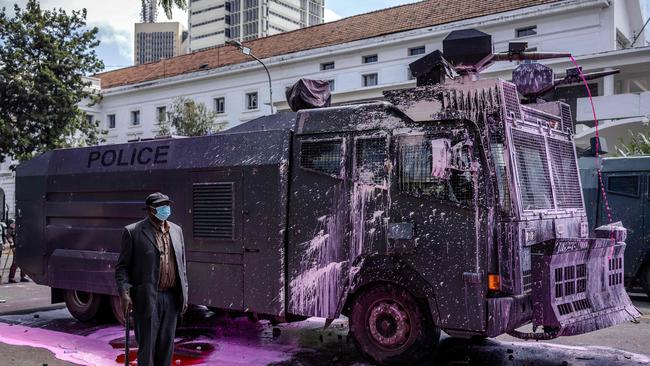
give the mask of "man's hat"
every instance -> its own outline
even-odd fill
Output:
[[[167,202],[171,203],[172,202],[169,198],[169,197],[159,192],[158,192],[151,194],[146,198],[145,203],[146,206],[151,206],[160,203]]]

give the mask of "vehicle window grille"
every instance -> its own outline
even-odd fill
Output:
[[[568,303],[560,304],[557,306],[560,314],[562,316],[569,314],[573,312],[573,308],[571,303],[570,302]]]
[[[623,257],[616,257],[608,260],[609,272],[608,278],[608,282],[609,286],[615,286],[623,284]]]
[[[607,179],[607,191],[610,193],[623,195],[635,197],[639,196],[639,175],[630,175],[628,176],[609,176]]]
[[[234,233],[234,187],[233,183],[228,182],[226,183],[199,183],[193,184],[193,203],[192,207],[193,219],[193,234],[195,238],[229,239],[233,239]]]
[[[564,293],[563,290],[563,270],[560,266],[560,268],[555,268],[555,274],[554,278],[555,282],[555,297],[557,298],[562,297]]]
[[[532,290],[532,271],[530,270],[526,270],[522,272],[523,288],[524,292]]]
[[[356,141],[356,175],[358,180],[364,183],[371,184],[383,184],[386,177],[386,173],[384,166],[387,159],[387,146],[385,136],[378,138],[361,138]]]
[[[544,125],[545,124],[555,128],[556,125],[558,128],[561,122],[561,118],[544,112],[533,109],[527,109],[524,114],[523,117],[524,120],[533,124],[539,124],[540,122]]]
[[[327,141],[304,141],[301,145],[300,164],[302,168],[308,169],[332,175],[339,176],[341,172],[342,164],[342,140],[329,140]]]
[[[432,154],[431,139],[424,136],[407,136],[400,139],[398,150],[398,186],[400,191],[418,196],[431,196],[439,199],[467,205],[472,204],[474,195],[472,173],[464,171],[452,170],[449,178],[445,179],[432,176]],[[472,157],[463,156],[462,161],[471,161]]]
[[[586,264],[581,264],[576,266],[576,293],[582,293],[586,291]]]
[[[581,208],[583,205],[582,201],[581,188],[579,184],[578,171],[576,164],[576,159],[574,146],[571,142],[558,140],[549,138],[548,142],[551,158],[551,166],[553,173],[553,179],[555,186],[557,208]]]
[[[579,311],[586,310],[590,309],[591,307],[590,301],[587,299],[581,299],[573,302],[573,306],[575,310],[575,311]]]
[[[516,86],[510,83],[506,82],[502,83],[503,87],[504,101],[505,105],[506,117],[511,117],[517,120],[521,120],[522,116],[520,102]]]
[[[528,210],[549,209],[553,208],[553,200],[548,163],[543,137],[541,136],[514,129],[513,128],[512,134],[515,150],[517,171],[520,185],[522,203],[524,210]]]
[[[561,108],[562,126],[564,131],[568,133],[573,134],[573,121],[571,109],[569,105],[565,104],[561,104]]]

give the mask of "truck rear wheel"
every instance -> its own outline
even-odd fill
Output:
[[[92,320],[98,315],[102,302],[102,295],[98,294],[74,290],[65,290],[64,296],[64,300],[69,311],[74,317],[80,321],[85,322]]]
[[[431,356],[439,339],[440,329],[434,325],[426,308],[420,305],[414,296],[404,289],[391,284],[385,284],[368,288],[359,294],[355,299],[350,316],[350,332],[358,349],[367,357],[382,365],[408,365],[420,362]]]

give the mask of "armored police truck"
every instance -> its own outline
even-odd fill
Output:
[[[590,239],[571,133],[571,116],[567,104],[553,103],[521,105],[516,85],[500,79],[482,80],[477,73],[494,61],[528,57],[515,43],[507,53],[493,55],[490,36],[475,30],[453,32],[444,41],[444,52],[436,51],[410,65],[418,81],[418,87],[385,92],[386,101],[322,108],[319,82],[300,82],[290,92],[293,104],[305,108],[297,112],[265,117],[232,132],[197,138],[165,139],[48,152],[17,167],[18,264],[38,283],[51,286],[53,301],[65,301],[72,315],[83,321],[99,316],[110,304],[119,318],[114,277],[122,227],[143,217],[143,198],[152,191],[166,192],[175,201],[171,219],[185,231],[190,303],[284,321],[315,316],[332,320],[343,314],[349,317],[351,335],[362,353],[382,364],[411,363],[431,355],[441,330],[458,337],[494,337],[507,332],[529,340],[579,334],[621,323],[639,316],[622,287],[625,229],[614,224],[597,230],[597,237]],[[534,326],[531,334],[516,330],[529,322]],[[299,92],[310,85],[318,90]]]

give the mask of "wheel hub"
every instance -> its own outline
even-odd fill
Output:
[[[74,291],[74,299],[77,304],[84,306],[89,304],[91,300],[92,296],[89,293],[81,291]]]
[[[372,307],[369,318],[370,333],[375,342],[383,347],[390,348],[396,348],[401,346],[408,340],[408,336],[410,329],[410,320],[407,313],[400,304],[390,301],[382,301]]]

